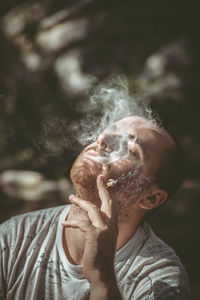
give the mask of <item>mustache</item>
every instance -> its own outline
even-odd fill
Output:
[[[107,157],[110,153],[110,151],[107,151],[103,149],[100,149],[96,143],[93,143],[89,145],[85,148],[83,152],[84,154],[91,150],[96,151],[94,152],[98,153],[99,157]]]

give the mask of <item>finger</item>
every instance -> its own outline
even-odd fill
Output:
[[[97,178],[97,184],[99,195],[99,196],[101,200],[102,205],[101,206],[101,210],[110,218],[111,218],[113,214],[113,210],[114,202],[112,198],[110,193],[106,187],[105,183],[104,182],[104,177],[103,175],[99,175]]]
[[[81,221],[75,220],[68,221],[64,220],[63,222],[62,220],[62,226],[65,228],[76,228],[80,230],[85,233],[89,231],[94,230],[94,226],[92,225],[90,221],[84,220]]]
[[[72,203],[80,207],[81,208],[86,212],[87,212],[89,218],[92,224],[93,225],[102,229],[105,227],[105,223],[103,221],[99,208],[95,205],[90,202],[77,197],[73,195],[70,195],[69,198]]]

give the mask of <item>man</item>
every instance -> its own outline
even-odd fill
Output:
[[[97,300],[112,299],[188,299],[188,283],[184,268],[173,250],[155,235],[148,224],[143,221],[148,211],[156,208],[163,204],[178,188],[182,179],[182,164],[177,146],[171,136],[163,129],[143,117],[131,116],[116,122],[113,127],[104,131],[95,142],[88,146],[78,157],[71,170],[71,177],[77,194],[70,196],[71,206],[59,207],[35,212],[15,217],[1,225],[1,274],[0,299],[93,299]]]

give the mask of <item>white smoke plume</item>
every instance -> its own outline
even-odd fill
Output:
[[[94,87],[87,101],[80,102],[76,109],[77,109],[79,115],[82,114],[82,119],[72,123],[68,120],[61,117],[53,110],[48,111],[46,112],[47,118],[43,126],[43,130],[41,134],[41,138],[37,144],[40,145],[47,150],[43,156],[43,160],[47,159],[49,154],[57,157],[67,149],[71,149],[75,153],[81,150],[79,146],[84,147],[97,140],[98,137],[105,129],[113,131],[113,126],[115,122],[125,117],[132,115],[137,115],[142,116],[149,120],[149,126],[156,128],[157,120],[149,105],[149,100],[146,96],[142,96],[137,94],[131,95],[129,91],[129,86],[125,76],[117,75],[119,76],[112,76],[104,82]],[[118,148],[107,156],[106,151],[104,157],[96,158],[97,162],[99,158],[101,163],[107,165],[121,158],[125,158],[129,154],[125,145],[128,137],[128,133],[124,132],[120,139],[116,141],[118,144]],[[131,142],[134,144],[137,137],[134,137]]]
[[[113,126],[116,121],[131,115],[137,115],[142,116],[149,120],[149,126],[156,128],[157,121],[155,119],[152,111],[149,105],[149,101],[143,97],[143,100],[137,96],[130,96],[128,84],[125,78],[121,76],[116,76],[113,78],[108,80],[104,83],[97,86],[89,99],[88,103],[83,102],[79,109],[84,113],[85,117],[79,124],[75,124],[71,127],[72,131],[75,129],[78,142],[82,145],[85,146],[95,141],[100,134],[106,129],[109,130],[113,130]],[[125,132],[118,141],[118,149],[109,154],[104,156],[103,164],[109,164],[123,157],[124,158],[128,155],[128,151],[124,151],[124,143],[127,139],[129,133]],[[133,137],[132,143],[134,143],[137,137]],[[101,158],[96,157],[95,160],[97,161]]]

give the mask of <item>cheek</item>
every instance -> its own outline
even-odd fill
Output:
[[[125,160],[121,161],[119,160],[111,165],[110,170],[110,178],[112,178],[119,181],[119,183],[127,182],[128,181],[130,185],[130,182],[132,182],[128,179],[133,178],[138,174],[138,170],[140,169],[140,165],[135,162],[129,160]]]
[[[135,192],[134,191],[134,190],[127,188],[123,185],[123,186],[117,188],[116,191],[115,196],[116,194],[116,201],[118,212],[119,221],[122,220],[126,213],[128,214],[131,206],[133,204],[137,201],[137,197]]]
[[[135,167],[124,176],[122,176],[118,177],[117,182],[115,189],[116,197],[119,202],[120,206],[124,206],[126,207],[130,205],[130,203],[134,203],[138,198],[141,194],[147,185],[147,181],[144,177],[142,173],[142,171],[140,167],[137,168]],[[123,205],[121,204],[124,203]]]

